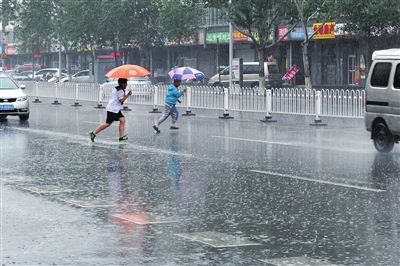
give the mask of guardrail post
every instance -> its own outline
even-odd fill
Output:
[[[100,84],[99,89],[98,103],[97,106],[94,108],[99,109],[104,109],[106,108],[102,105],[103,97],[103,85],[102,87]]]
[[[223,101],[224,107],[223,116],[218,117],[221,119],[233,119],[233,117],[229,115],[229,90],[228,88],[224,88],[224,96]]]
[[[327,124],[326,123],[322,123],[322,119],[320,118],[321,112],[321,104],[322,98],[321,91],[316,91],[315,100],[315,116],[314,123],[310,124],[310,126],[327,126]]]
[[[152,111],[149,111],[149,113],[160,113],[162,112],[158,110],[158,87],[156,86],[154,86],[153,95],[153,107]]]
[[[59,105],[61,104],[58,100],[58,83],[55,83],[55,99],[53,103],[51,104],[55,105]]]
[[[191,87],[187,87],[186,96],[186,105],[187,103],[186,109],[186,113],[182,114],[182,116],[196,116],[194,115],[196,114],[192,113],[191,108]]]
[[[79,107],[82,106],[79,102],[79,84],[76,84],[75,87],[75,101],[73,105],[71,106],[75,107]]]
[[[43,102],[39,100],[39,88],[38,88],[39,86],[37,80],[35,83],[36,97],[34,101],[32,102],[35,103],[40,103]]]
[[[259,121],[267,123],[272,122],[277,122],[277,120],[272,119],[271,113],[272,109],[272,90],[270,89],[266,89],[266,115],[264,119]]]

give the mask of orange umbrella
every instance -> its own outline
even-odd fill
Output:
[[[127,64],[128,65],[123,65],[115,68],[109,71],[106,75],[106,77],[111,78],[124,78],[128,79],[134,77],[142,77],[147,76],[151,74],[148,70],[140,66]]]

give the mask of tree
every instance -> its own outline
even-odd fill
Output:
[[[183,41],[187,41],[194,37],[203,14],[204,10],[202,4],[197,3],[197,1],[181,0],[183,1],[169,0],[158,0],[160,9],[160,20],[162,33],[164,34],[168,41],[169,42],[178,44],[178,58],[179,56],[179,47]]]
[[[23,0],[19,6],[19,15],[16,20],[17,20],[15,31],[17,39],[21,40],[22,42],[19,48],[23,50],[24,49],[32,53],[32,56],[35,52],[39,52],[50,43],[54,32],[53,13],[53,9],[52,2],[45,0]],[[32,62],[34,65],[34,60],[32,57]]]
[[[309,33],[307,29],[309,24],[310,20],[317,20],[322,23],[320,28],[322,28],[327,21],[335,17],[335,12],[337,12],[337,9],[335,5],[335,0],[292,0],[292,8],[289,14],[292,16],[296,24],[300,24],[303,30],[304,34],[304,40],[302,46],[302,53],[304,70],[305,82],[305,87],[311,89],[312,84],[309,57],[308,48],[310,40],[311,40],[316,32]],[[320,29],[318,27],[317,31]]]
[[[396,0],[366,0],[362,1],[342,0],[337,0],[341,18],[346,22],[345,30],[352,33],[359,39],[362,49],[362,54],[365,56],[367,68],[369,64],[368,62],[371,54],[369,44],[370,37],[399,34],[400,30],[400,1]]]
[[[259,86],[265,89],[264,64],[268,50],[281,41],[282,40],[275,37],[275,31],[281,19],[286,16],[287,8],[286,1],[280,0],[251,0],[249,4],[248,0],[234,0],[229,6],[221,0],[220,4],[226,6],[227,15],[229,19],[233,24],[236,29],[251,39],[255,45],[258,53],[259,63],[260,68],[259,75]],[[215,0],[212,4],[217,4]]]

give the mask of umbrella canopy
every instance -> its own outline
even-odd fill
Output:
[[[185,80],[198,79],[202,79],[206,76],[202,72],[196,69],[189,67],[180,67],[172,70],[168,73],[172,80],[173,79]]]
[[[137,65],[133,65],[127,64],[128,65],[123,65],[115,68],[109,71],[106,75],[106,77],[111,78],[124,78],[128,79],[134,77],[142,77],[147,76],[151,74],[148,70],[143,67]]]

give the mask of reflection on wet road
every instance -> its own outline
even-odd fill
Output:
[[[117,127],[113,126],[97,136],[95,144],[90,142],[87,132],[104,118],[104,112],[88,107],[73,109],[68,106],[54,106],[44,103],[32,106],[31,120],[26,124],[12,118],[0,124],[2,209],[2,262],[7,264],[135,265],[400,265],[399,244],[399,193],[400,151],[398,146],[390,155],[376,153],[361,120],[335,120],[326,128],[311,128],[306,123],[281,120],[272,125],[242,120],[221,121],[207,114],[189,118],[180,118],[180,131],[170,132],[166,123],[161,134],[154,136],[151,127],[158,115],[148,114],[146,107],[137,107],[127,114],[129,143],[121,146],[117,140]]]

